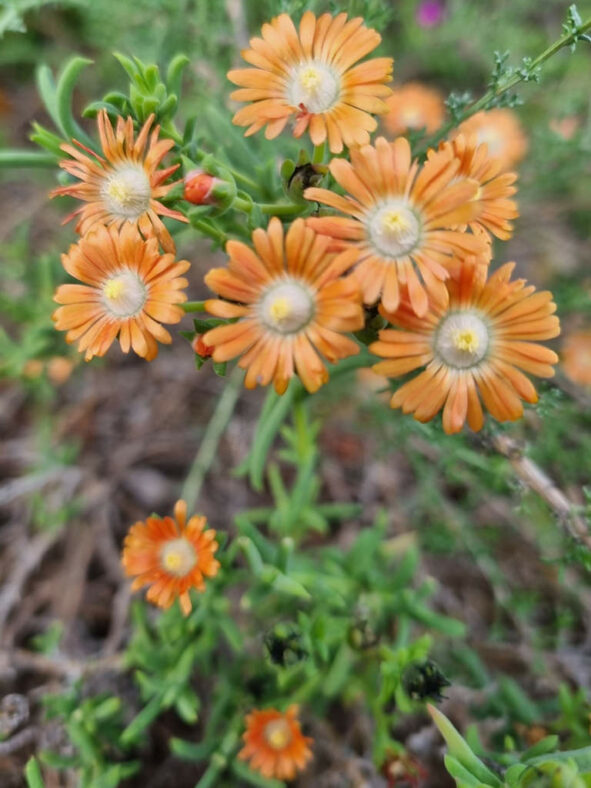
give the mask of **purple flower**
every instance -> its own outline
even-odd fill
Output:
[[[439,0],[422,0],[417,8],[416,15],[416,19],[419,25],[424,28],[430,28],[439,25],[443,19],[444,15],[444,8],[443,3]]]

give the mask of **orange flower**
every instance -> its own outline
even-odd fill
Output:
[[[122,564],[127,576],[135,576],[132,586],[132,592],[148,584],[147,599],[161,608],[169,608],[178,597],[184,615],[188,615],[192,608],[189,591],[192,587],[199,591],[205,591],[204,577],[215,577],[221,565],[214,557],[219,544],[215,541],[216,531],[211,529],[205,530],[206,518],[202,516],[194,516],[186,521],[187,507],[185,500],[179,500],[174,507],[174,519],[170,517],[161,518],[153,516],[132,525],[125,539],[122,555]]]
[[[292,780],[298,771],[303,770],[312,756],[310,745],[313,740],[302,735],[298,718],[298,707],[294,705],[289,707],[285,713],[273,709],[255,710],[246,716],[247,729],[243,736],[245,745],[238,755],[241,760],[250,760],[250,767],[264,776],[281,780]]]
[[[386,359],[372,367],[377,373],[396,378],[424,366],[424,371],[398,389],[391,398],[391,406],[412,414],[421,422],[430,421],[443,406],[443,429],[448,434],[460,431],[466,420],[473,430],[480,431],[484,420],[478,392],[491,415],[499,421],[517,420],[523,413],[522,399],[533,404],[538,400],[535,388],[521,370],[540,377],[551,377],[554,373],[552,366],[558,360],[556,354],[535,341],[553,338],[560,333],[551,292],[537,292],[522,279],[509,281],[515,263],[506,263],[486,281],[482,279],[478,266],[465,263],[458,282],[448,279],[449,303],[430,300],[428,312],[419,320],[406,299],[394,315],[384,315],[398,328],[381,330],[379,340],[370,346],[371,351]]]
[[[505,171],[515,166],[526,154],[528,147],[528,141],[516,114],[508,108],[496,108],[491,110],[478,112],[459,125],[456,132],[467,135],[476,134],[478,143],[486,143],[490,155],[501,160],[501,170]]]
[[[336,239],[334,248],[356,248],[358,264],[355,273],[363,290],[364,302],[371,304],[381,297],[385,309],[395,312],[400,298],[400,283],[407,285],[413,310],[420,316],[428,310],[428,297],[419,275],[428,289],[445,296],[443,281],[450,275],[450,266],[458,264],[453,255],[477,255],[482,262],[489,261],[489,247],[485,238],[451,229],[474,219],[479,211],[474,199],[479,185],[474,181],[455,178],[461,163],[443,151],[434,153],[421,168],[417,161],[412,162],[410,144],[402,137],[390,143],[380,136],[374,145],[351,150],[351,163],[340,157],[330,162],[330,170],[335,179],[349,194],[344,197],[322,188],[307,188],[305,198],[326,204],[349,216],[308,218],[309,226]]]
[[[250,48],[242,52],[243,58],[254,67],[229,71],[228,78],[241,88],[230,95],[234,100],[252,102],[238,111],[232,120],[236,125],[249,127],[245,134],[250,135],[267,126],[265,136],[271,140],[282,132],[290,118],[295,118],[293,135],[299,138],[308,128],[313,144],[318,145],[328,139],[331,152],[341,152],[344,145],[366,144],[377,123],[371,115],[388,112],[383,99],[392,92],[384,83],[391,81],[392,58],[378,58],[353,66],[376,48],[382,39],[377,31],[364,27],[362,17],[348,20],[344,12],[333,18],[328,12],[317,19],[311,11],[305,11],[300,23],[299,34],[288,14],[282,14],[262,27],[262,38],[251,38]]]
[[[172,254],[160,254],[156,238],[143,240],[133,225],[126,224],[121,228],[100,226],[71,247],[67,255],[62,255],[62,262],[67,272],[85,284],[66,284],[58,287],[53,300],[62,305],[53,314],[56,329],[67,331],[66,340],[69,344],[79,339],[78,350],[85,353],[86,360],[105,354],[118,335],[122,351],[126,353],[132,348],[138,355],[150,360],[156,357],[158,350],[157,341],[168,344],[172,337],[160,323],[178,323],[185,314],[179,304],[187,299],[181,290],[189,284],[181,275],[191,266],[186,259],[176,262]]]
[[[66,217],[64,223],[80,214],[75,230],[82,235],[92,228],[101,224],[121,226],[126,223],[134,225],[147,237],[156,234],[165,251],[174,253],[175,247],[172,238],[159,217],[161,215],[187,222],[186,218],[180,213],[164,206],[159,200],[169,192],[175,183],[163,185],[165,180],[178,168],[178,164],[161,170],[157,167],[174,144],[173,139],[158,140],[159,126],[154,127],[148,143],[148,135],[154,119],[153,113],[145,123],[134,142],[133,118],[129,117],[125,121],[119,116],[115,133],[104,109],[97,116],[99,134],[104,158],[76,140],[72,140],[81,150],[66,143],[60,147],[73,158],[60,161],[60,166],[81,182],[52,190],[50,196],[69,195],[87,203]]]
[[[485,144],[478,143],[476,135],[467,136],[460,134],[451,141],[445,141],[440,144],[440,151],[444,151],[451,157],[456,158],[461,162],[456,177],[472,179],[478,183],[479,187],[477,194],[473,201],[479,210],[475,218],[469,223],[473,232],[486,231],[503,240],[509,239],[513,232],[513,226],[510,221],[518,216],[517,203],[509,199],[516,191],[514,184],[517,179],[517,174],[513,172],[501,173],[501,160],[490,155]],[[430,150],[429,157],[436,155]]]
[[[282,394],[296,371],[308,391],[313,392],[328,380],[328,372],[316,349],[332,362],[359,352],[359,346],[351,339],[341,334],[363,328],[364,320],[358,284],[352,277],[341,277],[355,263],[356,253],[352,249],[337,256],[328,252],[329,238],[318,235],[300,218],[293,222],[285,237],[279,218],[272,218],[266,231],[259,228],[253,232],[254,251],[241,242],[230,241],[225,248],[230,257],[229,267],[210,270],[204,280],[213,291],[230,300],[208,300],[205,305],[210,314],[225,318],[239,318],[238,322],[212,329],[203,336],[203,343],[213,347],[213,361],[223,362],[241,355],[240,366],[246,369],[245,386],[267,385],[273,380],[276,391]]]
[[[393,89],[391,97],[387,97],[388,113],[383,119],[384,127],[393,135],[405,134],[409,130],[423,130],[430,135],[442,125],[445,115],[445,106],[441,93],[437,90],[417,82],[411,82]]]
[[[562,366],[565,373],[573,382],[583,385],[591,386],[591,331],[587,330],[570,334],[565,340],[562,349]]]

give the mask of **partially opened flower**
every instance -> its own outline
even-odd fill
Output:
[[[526,154],[528,147],[528,141],[517,116],[510,108],[495,108],[490,110],[478,112],[459,125],[456,134],[475,135],[479,143],[487,143],[489,155],[500,159],[502,171],[510,169],[516,165]]]
[[[177,598],[183,612],[187,616],[192,608],[189,590],[194,589],[201,592],[205,590],[205,578],[215,577],[221,564],[213,557],[219,546],[215,540],[216,530],[206,529],[206,517],[193,515],[187,522],[187,506],[185,501],[179,500],[174,507],[174,517],[148,517],[145,522],[138,522],[131,526],[125,539],[121,561],[126,574],[135,578],[132,584],[132,591],[148,585],[147,599],[161,608],[169,608]]]
[[[65,284],[58,287],[54,299],[61,306],[52,314],[56,329],[67,331],[66,341],[70,343],[78,341],[78,350],[84,353],[87,361],[96,356],[103,356],[117,337],[123,352],[131,350],[148,360],[155,358],[158,351],[157,341],[168,344],[172,341],[169,332],[161,325],[178,323],[185,314],[180,304],[187,300],[183,290],[189,283],[181,276],[191,266],[187,260],[176,261],[173,254],[161,254],[156,237],[145,241],[133,225],[126,224],[119,230],[114,226],[101,226],[84,237],[61,258],[66,271],[84,284]]]
[[[249,760],[250,767],[265,777],[283,780],[292,780],[297,772],[303,770],[312,757],[311,746],[313,739],[303,736],[298,719],[298,707],[294,705],[288,708],[285,713],[275,709],[255,710],[246,716],[246,730],[243,736],[245,744],[238,756],[241,760]]]
[[[387,98],[388,112],[383,119],[383,124],[389,133],[395,135],[404,134],[410,130],[424,130],[430,135],[442,125],[445,115],[445,107],[442,94],[436,89],[417,82],[410,82],[393,89],[391,96]]]
[[[469,225],[473,231],[483,230],[503,240],[509,239],[513,232],[512,220],[518,216],[517,203],[509,198],[517,191],[514,185],[518,175],[513,172],[501,172],[502,161],[489,153],[487,144],[478,142],[476,135],[459,134],[451,141],[445,141],[440,144],[440,150],[459,160],[460,165],[455,178],[465,178],[477,181],[479,188],[473,200],[479,211]],[[428,156],[436,155],[432,150]]]
[[[484,420],[480,397],[493,417],[500,421],[516,421],[523,413],[522,400],[534,404],[537,400],[536,389],[522,371],[541,377],[553,377],[557,354],[537,342],[559,335],[559,325],[551,292],[537,292],[522,279],[509,281],[515,263],[506,263],[484,282],[477,265],[464,264],[459,281],[448,280],[449,297],[446,303],[430,299],[429,311],[421,318],[416,317],[406,298],[395,313],[385,315],[396,328],[381,331],[377,342],[370,345],[370,350],[385,359],[372,367],[376,372],[394,378],[424,367],[422,372],[399,388],[392,397],[391,406],[413,414],[418,421],[430,421],[443,407],[443,427],[446,434],[460,431],[466,420],[473,430],[480,431]]]
[[[163,158],[174,145],[173,139],[158,140],[160,126],[155,126],[150,134],[155,115],[148,117],[136,139],[131,116],[125,121],[119,116],[115,131],[104,109],[96,117],[103,156],[99,155],[76,140],[72,140],[73,145],[65,144],[60,148],[72,158],[60,161],[60,166],[81,182],[54,189],[50,196],[69,195],[87,203],[66,217],[64,223],[79,215],[76,231],[81,235],[100,224],[120,226],[127,223],[136,226],[146,238],[156,234],[166,252],[175,252],[174,242],[159,216],[167,216],[183,222],[188,221],[181,213],[165,207],[159,200],[169,192],[175,183],[164,184],[168,177],[178,168],[178,164],[162,169],[158,169]]]
[[[345,12],[333,17],[328,13],[317,17],[309,10],[302,16],[298,31],[288,14],[281,14],[262,27],[262,38],[251,38],[250,48],[242,52],[243,58],[254,67],[229,71],[228,78],[241,88],[232,93],[232,98],[250,103],[235,114],[233,121],[236,125],[248,127],[246,135],[253,134],[266,126],[265,137],[272,139],[279,135],[291,119],[296,122],[292,133],[298,138],[308,129],[313,144],[318,145],[328,139],[331,152],[340,152],[344,145],[366,144],[377,123],[371,114],[385,113],[388,109],[383,100],[391,91],[385,84],[391,80],[392,58],[378,58],[354,65],[377,47],[382,39],[377,32],[364,26],[362,18],[347,19]]]
[[[562,347],[561,357],[563,372],[574,382],[582,385],[591,386],[591,330],[584,330],[570,334],[566,337]]]
[[[317,350],[331,363],[359,352],[359,345],[343,333],[359,330],[365,324],[359,287],[355,279],[343,276],[355,262],[356,253],[350,250],[338,255],[328,252],[330,239],[317,234],[300,219],[293,222],[285,237],[281,220],[272,218],[266,231],[259,228],[253,234],[254,251],[242,242],[230,241],[225,248],[230,258],[228,268],[211,269],[205,277],[206,284],[226,300],[208,300],[205,305],[208,312],[219,317],[239,319],[234,323],[214,328],[203,336],[204,345],[213,347],[213,360],[220,363],[241,355],[239,365],[246,369],[245,384],[248,389],[273,382],[278,393],[284,393],[292,376],[297,373],[308,391],[313,392],[328,380],[328,372]]]
[[[420,316],[428,310],[428,290],[445,295],[444,281],[450,274],[450,266],[457,264],[457,256],[473,255],[486,264],[490,258],[489,245],[484,237],[451,229],[475,219],[479,209],[473,200],[479,190],[476,181],[455,178],[461,163],[444,152],[437,152],[422,166],[412,161],[409,141],[401,137],[391,143],[381,136],[373,147],[369,145],[351,150],[351,163],[343,158],[333,159],[329,166],[332,175],[348,194],[344,197],[324,188],[310,188],[305,191],[305,198],[329,205],[347,216],[310,217],[306,222],[316,230],[335,239],[334,248],[352,248],[357,250],[356,276],[360,282],[365,302],[370,305],[380,299],[388,311],[396,311],[400,298],[400,285],[407,286],[413,310]]]

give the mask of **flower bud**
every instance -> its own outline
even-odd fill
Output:
[[[204,342],[201,334],[197,334],[194,338],[191,344],[193,349],[196,354],[203,358],[206,358],[211,356],[214,350],[213,346],[209,346]]]
[[[187,201],[197,205],[207,205],[214,204],[216,200],[214,193],[215,185],[223,183],[219,179],[199,169],[195,169],[186,174],[184,181],[185,185],[184,197]]]

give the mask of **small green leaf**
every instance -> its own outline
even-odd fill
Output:
[[[427,708],[434,722],[448,745],[449,753],[465,768],[473,775],[480,780],[487,786],[493,786],[493,788],[501,788],[502,784],[498,777],[475,755],[464,739],[448,719],[437,709],[428,703]]]
[[[25,769],[25,776],[28,788],[45,788],[45,785],[39,764],[35,757],[31,757],[27,762]]]

